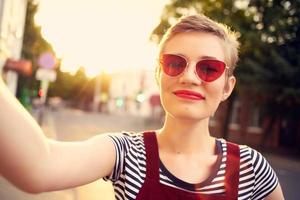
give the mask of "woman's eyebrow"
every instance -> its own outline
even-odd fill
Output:
[[[203,59],[207,59],[220,60],[218,58],[211,56],[202,56],[198,58]]]

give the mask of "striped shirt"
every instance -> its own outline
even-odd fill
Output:
[[[110,176],[103,179],[112,181],[115,193],[116,200],[131,200],[135,199],[145,180],[146,172],[146,154],[142,132],[133,134],[129,133],[124,133],[120,134],[110,134],[116,149],[116,161],[113,171]],[[274,190],[278,183],[278,179],[274,171],[264,157],[257,151],[245,145],[240,145],[240,165],[238,193],[238,200],[252,199],[259,200],[264,198]],[[216,142],[220,156],[218,167],[215,173],[210,176],[206,181],[198,184],[191,184],[177,178],[168,171],[161,161],[160,163],[160,183],[183,190],[206,194],[225,194],[225,189],[224,182],[225,176],[227,148],[226,147],[226,141],[223,139],[217,139]]]

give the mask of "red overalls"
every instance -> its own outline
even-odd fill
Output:
[[[136,200],[212,200],[210,199],[219,200],[236,200],[238,197],[239,168],[240,156],[239,149],[238,145],[227,142],[227,156],[225,174],[225,194],[212,194],[208,195],[189,192],[168,186],[160,183],[159,178],[159,159],[158,146],[156,136],[154,132],[144,132],[144,140],[146,151],[146,176],[145,181],[137,196]]]

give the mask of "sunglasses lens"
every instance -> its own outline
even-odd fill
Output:
[[[183,72],[187,64],[185,59],[179,56],[175,55],[168,54],[164,54],[161,59],[161,63],[163,70],[167,75],[172,76],[176,76]]]
[[[225,69],[225,63],[221,62],[223,61],[213,60],[202,60],[197,63],[196,70],[198,75],[202,80],[207,82],[211,82],[215,80],[221,76]]]

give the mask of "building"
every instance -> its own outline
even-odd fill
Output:
[[[5,64],[8,59],[15,61],[19,61],[21,57],[21,53],[23,41],[23,37],[25,21],[26,16],[27,0],[0,0],[0,71],[1,75],[4,71],[3,69]],[[18,74],[11,70],[7,70],[4,77],[8,87],[13,94],[16,94],[17,86]]]
[[[109,111],[116,113],[124,113],[128,114],[141,116],[146,117],[150,117],[153,111],[153,106],[151,105],[150,98],[154,95],[158,95],[158,86],[155,80],[155,70],[147,69],[130,69],[126,70],[120,71],[111,75],[110,93],[109,95],[110,99],[109,104]]]

